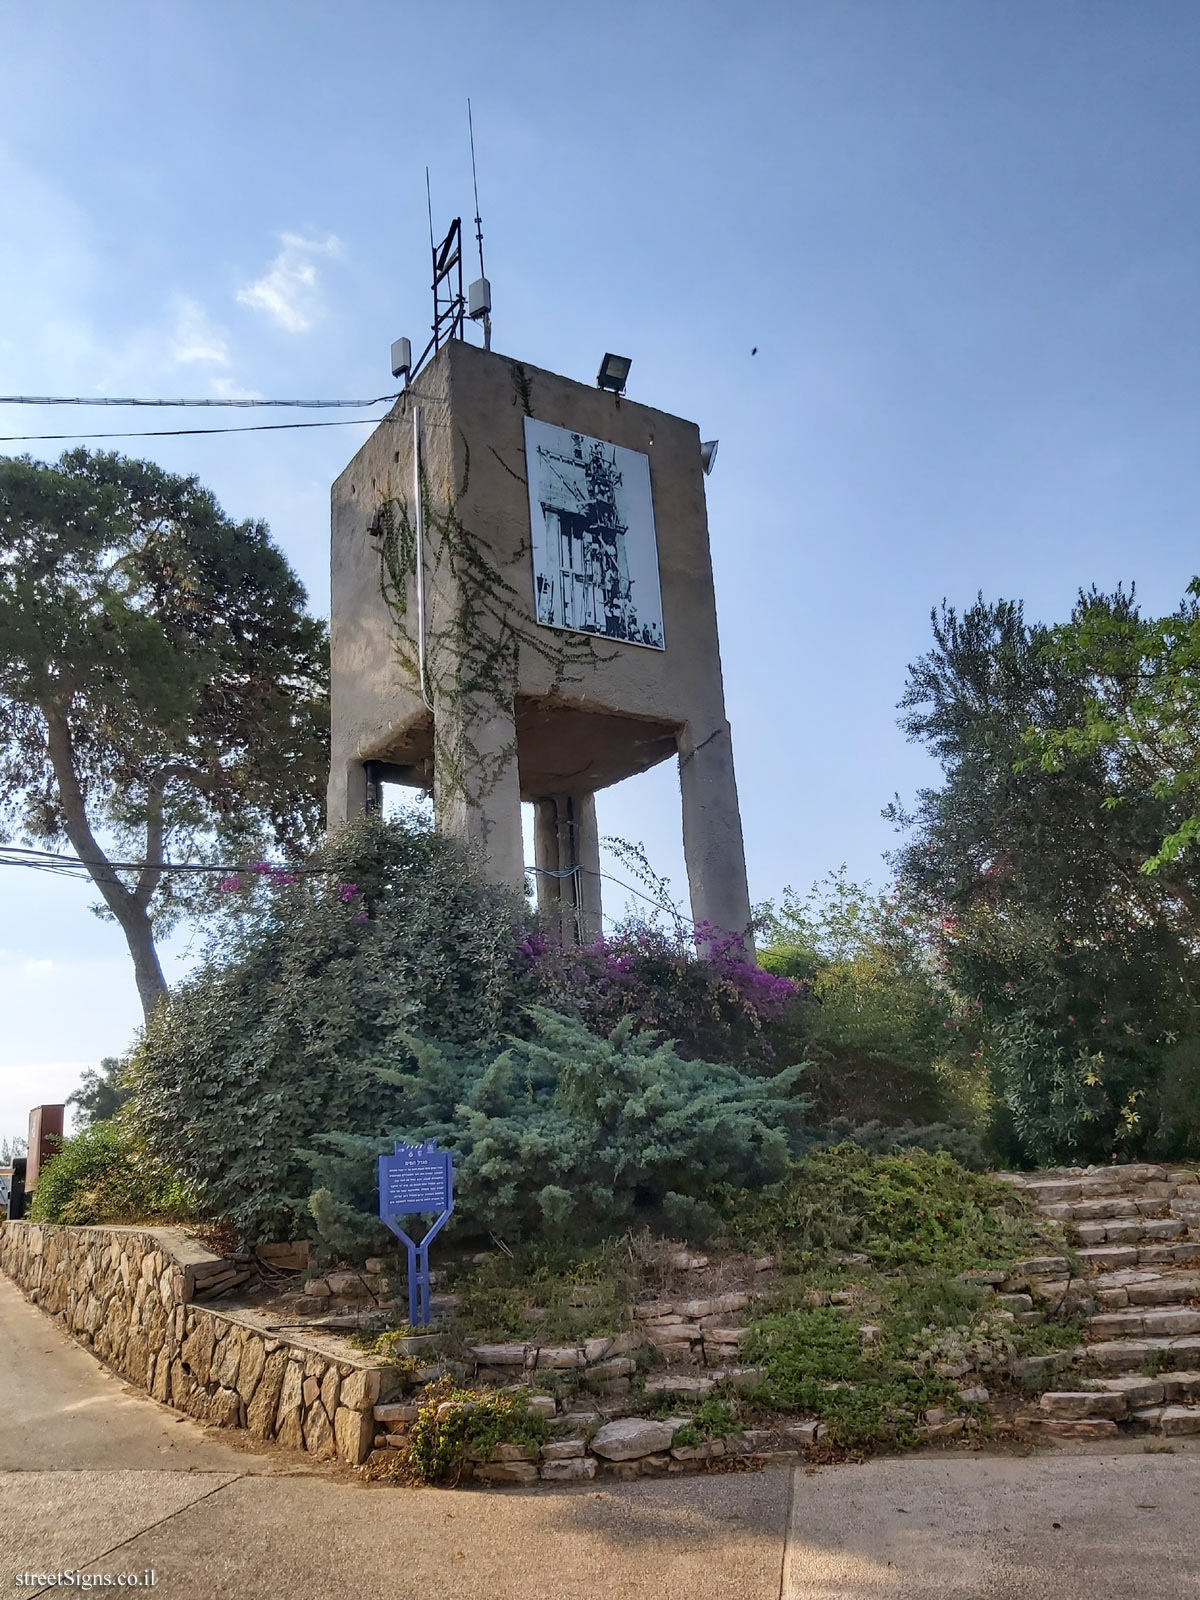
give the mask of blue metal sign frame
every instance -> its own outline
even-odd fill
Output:
[[[427,1326],[430,1322],[430,1292],[429,1245],[453,1213],[453,1153],[438,1149],[435,1140],[419,1145],[395,1144],[393,1155],[381,1154],[378,1159],[379,1215],[384,1224],[404,1242],[408,1253],[409,1326]],[[394,1220],[398,1216],[427,1214],[437,1212],[437,1220],[418,1243]]]

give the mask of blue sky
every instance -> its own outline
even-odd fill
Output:
[[[61,0],[6,7],[0,67],[0,393],[363,396],[387,392],[389,341],[406,332],[420,348],[428,318],[424,167],[431,167],[436,224],[472,212],[465,98],[474,106],[496,349],[587,381],[605,348],[632,355],[630,396],[693,418],[722,445],[708,498],[727,690],[754,897],[805,884],[841,863],[879,883],[892,837],[879,808],[931,775],[894,726],[906,663],[926,647],[931,604],[1005,594],[1046,620],[1064,616],[1079,585],[1136,580],[1147,608],[1170,608],[1197,568],[1197,175],[1200,171],[1200,10],[1189,0],[827,0],[729,5],[622,0],[602,6],[306,0]],[[84,889],[12,870],[0,885],[0,1134],[21,1130],[27,1105],[69,1092],[82,1066],[127,1045],[138,1020],[131,970],[117,931],[91,918]],[[127,443],[123,448],[200,475],[235,516],[265,516],[322,610],[327,606],[328,487],[365,432],[343,429]],[[676,778],[667,767],[601,799],[603,830],[640,840],[682,887]],[[0,408],[0,434],[148,425],[145,413]]]

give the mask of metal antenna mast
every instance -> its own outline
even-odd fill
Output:
[[[479,203],[471,102],[468,97],[468,115],[473,185],[475,204],[475,222],[479,256],[480,276],[485,277],[481,220]]]
[[[482,319],[484,337],[484,349],[491,350],[491,324],[490,315],[491,305],[490,286],[487,281],[484,266],[482,228],[479,203],[471,102],[468,96],[468,115],[473,184],[475,204],[475,220],[479,259],[480,277],[477,284],[471,286],[469,293],[469,315],[474,319]]]

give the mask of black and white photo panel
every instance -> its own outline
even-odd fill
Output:
[[[598,635],[615,640],[662,650],[665,645],[649,461],[645,454],[527,417],[525,423],[536,619],[543,626]]]

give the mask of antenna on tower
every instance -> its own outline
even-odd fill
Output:
[[[472,111],[470,99],[468,98],[468,116],[475,208],[475,223],[479,257],[480,278],[468,288],[468,316],[474,320],[482,320],[484,336],[484,349],[491,350],[491,289],[484,270],[483,241],[478,192]]]

